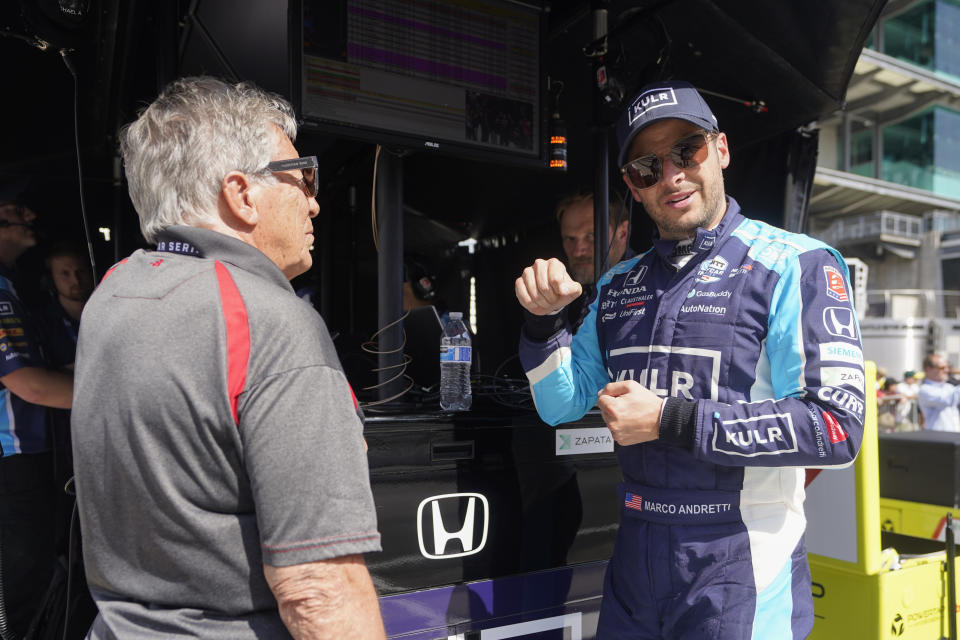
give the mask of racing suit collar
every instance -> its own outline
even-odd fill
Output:
[[[735,199],[730,196],[726,196],[728,206],[724,215],[719,224],[715,228],[708,230],[699,227],[691,247],[695,262],[711,252],[713,248],[719,244],[719,240],[738,226],[743,219],[739,205]],[[669,262],[672,254],[679,240],[665,240],[660,238],[659,231],[655,228],[653,234],[654,248],[662,259]]]

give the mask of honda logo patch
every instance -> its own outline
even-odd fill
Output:
[[[823,312],[823,324],[829,334],[834,336],[853,340],[857,340],[856,324],[856,320],[852,309],[845,307],[826,307]]]
[[[476,493],[457,493],[433,496],[425,499],[419,505],[417,515],[417,529],[420,552],[427,559],[443,559],[467,556],[480,552],[484,547],[487,539],[489,520],[489,508],[487,499],[483,495]]]
[[[648,268],[646,265],[642,265],[635,271],[631,271],[627,276],[625,280],[625,286],[637,286],[647,273]]]

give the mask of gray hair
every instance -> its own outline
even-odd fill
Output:
[[[138,214],[143,235],[148,242],[156,242],[157,234],[168,226],[213,224],[219,219],[217,205],[223,179],[231,170],[247,173],[255,180],[276,180],[269,174],[256,175],[264,169],[276,148],[275,125],[293,141],[296,137],[296,121],[291,104],[278,95],[266,92],[249,83],[232,85],[211,77],[189,77],[176,80],[167,85],[159,97],[119,134],[130,197]]]

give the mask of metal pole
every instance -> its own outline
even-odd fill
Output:
[[[403,254],[403,160],[383,147],[379,157],[376,194],[377,222],[379,243],[378,264],[378,327],[381,331],[378,340],[378,383],[378,400],[385,400],[399,393],[402,388],[402,324],[399,320],[402,314]]]
[[[599,127],[595,137],[596,159],[595,157],[596,171],[594,189],[594,231],[595,243],[594,266],[595,282],[599,281],[605,269],[609,269],[612,265],[608,263],[607,258],[609,251],[609,168],[608,139],[606,127]]]
[[[595,59],[593,91],[594,123],[596,130],[594,136],[595,161],[594,202],[594,281],[598,282],[605,270],[611,267],[607,259],[609,248],[609,140],[607,128],[602,121],[600,112],[602,101],[596,77],[597,72],[604,64],[603,55]],[[593,34],[594,42],[599,42],[608,35],[608,13],[606,0],[594,0],[592,4],[593,14]]]

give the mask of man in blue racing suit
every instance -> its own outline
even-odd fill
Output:
[[[596,404],[616,442],[624,481],[620,488],[622,515],[614,553],[607,571],[598,630],[599,638],[737,639],[806,637],[814,623],[810,578],[804,546],[804,467],[846,466],[854,460],[862,438],[864,413],[863,359],[857,322],[848,292],[848,269],[839,253],[819,241],[743,217],[736,201],[725,194],[722,171],[731,162],[727,140],[702,96],[688,82],[670,81],[644,87],[618,123],[621,169],[631,193],[657,225],[654,248],[609,270],[600,281],[582,328],[573,337],[558,312],[581,291],[558,260],[536,261],[515,283],[526,317],[519,350],[541,417],[551,425],[576,420]]]

